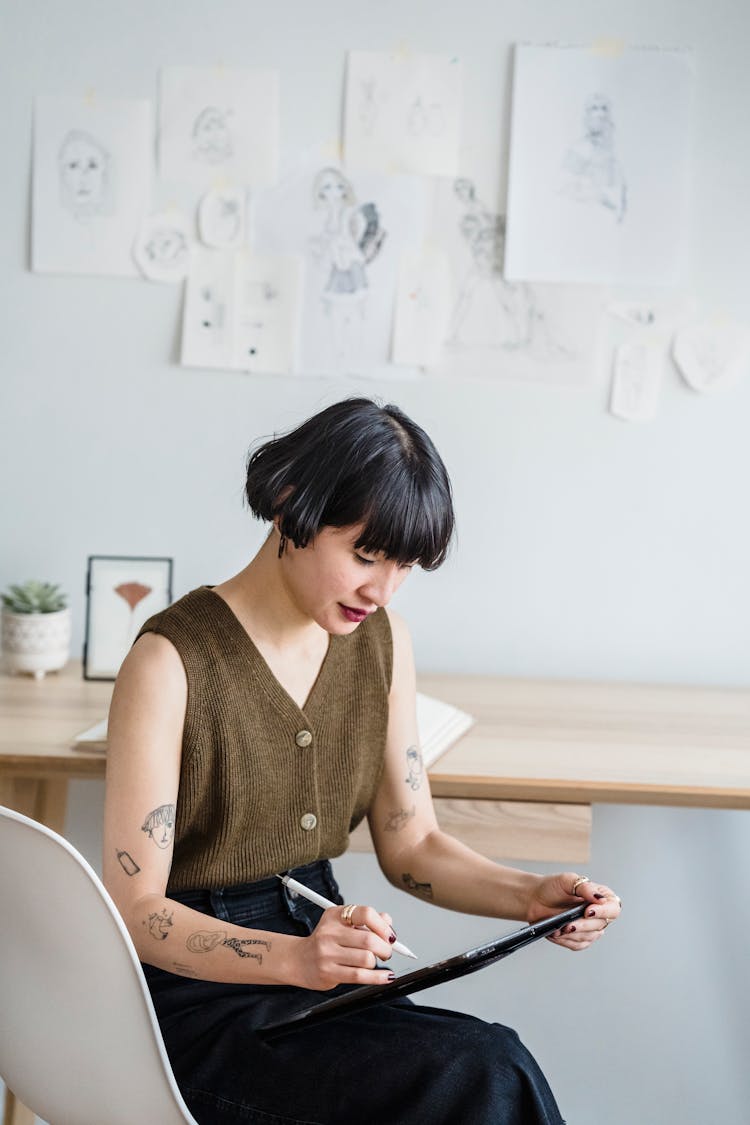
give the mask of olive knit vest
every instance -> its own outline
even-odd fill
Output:
[[[392,641],[389,621],[383,609],[364,620],[350,635],[330,636],[328,652],[303,709],[285,691],[226,602],[207,586],[191,592],[145,623],[138,636],[151,631],[165,636],[179,653],[187,676],[187,699],[172,863],[167,892],[196,888],[211,889],[256,880],[318,859],[338,856],[347,849],[349,832],[362,820],[373,800],[383,767],[392,665]]]

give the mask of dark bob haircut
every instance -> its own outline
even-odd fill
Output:
[[[362,524],[362,533],[354,546],[362,551],[379,552],[402,564],[416,563],[426,570],[436,569],[446,557],[454,526],[451,486],[444,464],[427,434],[395,406],[378,404],[366,398],[350,398],[326,408],[289,433],[267,441],[250,453],[247,464],[246,499],[255,517],[270,521],[278,518],[279,533],[299,548],[307,546],[323,527],[343,527]]]

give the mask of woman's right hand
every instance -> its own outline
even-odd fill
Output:
[[[390,983],[396,975],[388,969],[376,969],[377,961],[388,961],[392,955],[392,945],[396,938],[389,914],[378,913],[373,907],[358,905],[353,908],[350,922],[346,922],[345,907],[331,907],[325,911],[312,934],[296,943],[291,970],[291,983],[299,987],[315,990],[329,990],[340,984],[368,985]]]

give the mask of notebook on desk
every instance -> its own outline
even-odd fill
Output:
[[[540,922],[529,925],[462,953],[398,977],[393,983],[359,987],[321,1003],[306,1007],[285,1020],[268,1025],[257,1032],[261,1038],[267,1041],[346,1015],[417,992],[477,971],[550,934],[582,916],[588,904],[584,903]]]
[[[445,702],[417,692],[417,722],[424,767],[428,768],[460,738],[474,723],[473,717]],[[107,718],[77,735],[74,740],[74,746],[82,750],[106,750],[107,742]]]

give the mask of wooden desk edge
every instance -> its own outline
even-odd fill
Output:
[[[549,778],[490,778],[480,775],[440,774],[438,764],[430,775],[431,790],[435,797],[462,797],[476,799],[510,800],[584,804],[609,803],[733,809],[750,809],[750,789],[718,788],[598,781],[588,782]]]

